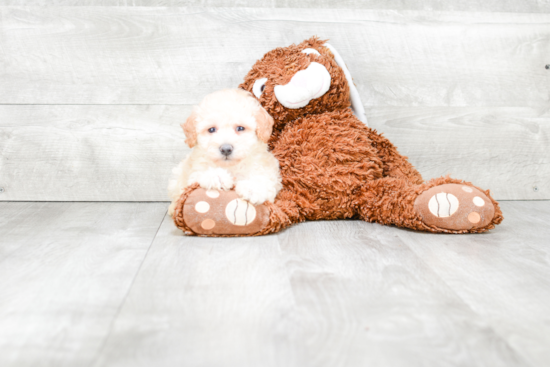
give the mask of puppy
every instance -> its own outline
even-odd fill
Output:
[[[197,183],[204,189],[229,190],[233,188],[240,197],[254,205],[268,201],[273,202],[277,194],[282,187],[278,160],[268,151],[267,142],[271,135],[274,120],[249,92],[239,89],[226,89],[211,94],[205,97],[182,125],[188,146],[193,149],[189,155],[172,171],[175,176],[169,183],[168,189],[171,202],[169,214],[173,214],[176,202],[187,186]]]

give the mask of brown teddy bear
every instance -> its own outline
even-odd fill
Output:
[[[363,111],[347,68],[334,48],[318,38],[314,37],[299,44],[273,50],[256,62],[239,87],[253,93],[274,120],[274,124],[269,147],[280,163],[283,186],[274,203],[266,203],[254,206],[239,199],[234,191],[207,191],[194,185],[186,188],[177,203],[173,218],[176,225],[187,234],[210,236],[254,236],[276,232],[292,224],[308,220],[327,220],[351,218],[425,231],[452,233],[479,233],[493,228],[504,219],[497,202],[485,191],[465,181],[442,177],[425,182],[415,168],[401,155],[390,141],[366,125]],[[209,211],[204,212],[202,202],[208,202]]]

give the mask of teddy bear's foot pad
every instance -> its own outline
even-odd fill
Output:
[[[485,227],[491,223],[495,214],[495,209],[491,199],[486,196],[483,192],[471,186],[462,184],[445,184],[439,186],[433,187],[419,195],[414,203],[415,211],[421,216],[424,223],[430,226],[434,226],[441,229],[456,231],[466,231]]]
[[[268,225],[270,210],[264,205],[257,205],[255,206],[244,200],[239,198],[234,190],[226,191],[210,190],[206,190],[202,188],[197,188],[188,196],[184,204],[183,211],[183,218],[188,227],[196,234],[208,236],[239,235],[252,235],[260,231]]]

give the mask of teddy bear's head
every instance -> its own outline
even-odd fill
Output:
[[[355,97],[359,98],[357,92],[351,81],[351,77],[345,65],[334,48],[317,37],[313,37],[299,44],[273,50],[265,54],[262,59],[256,62],[239,87],[253,93],[267,111],[275,120],[274,129],[279,130],[288,122],[309,114],[318,114],[350,107]],[[352,95],[350,100],[350,86]]]

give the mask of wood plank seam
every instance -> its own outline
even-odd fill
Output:
[[[163,223],[166,218],[167,210],[166,210],[165,214],[160,221],[159,225],[156,231],[138,268],[135,273],[133,278],[131,282],[112,319],[109,325],[108,330],[100,346],[97,350],[96,355],[91,361],[89,367],[94,366],[106,345],[107,341],[111,335],[113,327],[123,307],[139,273],[156,238],[161,227]]]

